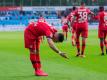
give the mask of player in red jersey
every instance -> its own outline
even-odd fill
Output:
[[[66,38],[67,41],[68,35],[68,29],[67,20],[65,16],[64,15],[61,19],[62,29],[63,33]]]
[[[77,21],[76,32],[76,41],[77,51],[77,55],[76,56],[86,57],[85,56],[84,52],[86,45],[86,39],[88,36],[88,15],[91,14],[93,15],[93,12],[89,11],[91,10],[85,7],[85,3],[83,2],[81,2],[81,6],[77,9],[75,10],[74,15],[75,16]],[[82,48],[80,53],[80,43],[79,38],[81,34],[82,38]]]
[[[98,32],[98,36],[100,40],[100,43],[101,53],[102,51],[101,55],[104,55],[104,45],[105,43],[106,51],[106,55],[107,53],[107,43],[106,39],[107,33],[107,12],[104,11],[104,7],[102,6],[100,7],[99,8],[99,12],[97,16],[95,16],[96,20],[97,18],[99,22]]]
[[[39,54],[40,41],[40,37],[42,36],[46,36],[47,40],[48,43],[51,49],[60,55],[65,58],[67,58],[66,54],[65,53],[60,51],[54,44],[54,42],[63,42],[64,38],[64,35],[61,33],[57,33],[55,29],[52,27],[46,22],[34,22],[36,23],[29,24],[27,28],[25,29],[24,34],[25,48],[28,48],[30,52],[30,60],[32,63],[33,67],[35,70],[35,75],[40,76],[48,76],[48,74],[42,71],[41,68],[41,64]]]
[[[76,28],[77,22],[75,18],[73,22],[72,23],[72,18],[75,16],[73,16],[76,9],[75,5],[72,9],[72,11],[67,17],[67,22],[69,23],[70,21],[70,27],[72,30],[72,35],[71,38],[73,47],[74,46],[76,45]]]
[[[62,29],[63,33],[66,38],[67,41],[68,33],[68,26],[65,22],[65,24],[63,24]]]

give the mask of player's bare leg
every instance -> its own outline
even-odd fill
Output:
[[[78,57],[80,54],[80,42],[78,37],[76,41],[77,52],[76,56]]]
[[[104,55],[104,38],[100,38],[100,45],[101,51],[101,55]]]
[[[44,40],[42,35],[40,38],[40,39],[43,44],[43,40]]]
[[[71,36],[72,42],[72,46],[75,46],[75,37],[73,32],[72,34],[72,38]]]
[[[64,31],[63,31],[64,38],[64,40],[66,36],[66,32]]]
[[[86,42],[86,38],[82,37],[82,46],[81,53],[81,57],[85,57],[84,50],[85,52]]]
[[[71,41],[72,39],[72,46],[76,46],[76,36],[74,32],[72,32]]]
[[[45,36],[43,36],[43,40],[45,40]]]
[[[65,33],[66,39],[67,41],[68,36],[68,32],[67,31]]]

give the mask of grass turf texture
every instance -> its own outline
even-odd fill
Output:
[[[93,30],[89,31],[89,37],[87,40],[87,44],[85,52],[86,54],[86,58],[79,58],[75,57],[76,52],[76,48],[71,46],[70,35],[69,33],[69,40],[62,43],[56,44],[58,48],[59,48],[63,51],[67,52],[68,55],[70,59],[68,60],[65,59],[61,57],[54,52],[49,48],[47,43],[46,40],[42,43],[41,44],[40,51],[42,66],[43,70],[47,72],[50,75],[47,77],[40,77],[34,76],[33,69],[30,62],[29,58],[29,54],[28,50],[24,48],[23,37],[23,32],[0,32],[0,80],[106,80],[107,78],[107,55],[103,56],[100,56],[100,51],[99,42],[97,36],[97,32],[96,30]]]

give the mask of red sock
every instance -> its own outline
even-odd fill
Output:
[[[39,54],[36,54],[36,56],[37,68],[40,69],[41,67],[40,57]]]
[[[103,54],[104,51],[104,43],[102,42],[100,42],[100,47]]]
[[[84,52],[86,45],[85,41],[83,41],[82,46],[82,50],[81,54],[84,55]]]
[[[39,54],[32,54],[31,52],[30,57],[30,59],[32,63],[34,69],[36,70],[41,68],[40,57],[39,59]]]
[[[36,55],[32,53],[30,53],[30,60],[32,64],[34,69],[37,69],[36,62]]]
[[[80,50],[80,43],[78,39],[76,42],[76,44],[78,52],[79,54]]]

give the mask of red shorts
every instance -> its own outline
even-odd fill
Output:
[[[27,48],[33,50],[39,50],[40,44],[40,38],[35,36],[27,29],[24,31],[24,38],[25,48]]]
[[[85,27],[79,27],[81,28],[77,28],[76,31],[76,36],[78,39],[80,35],[83,37],[87,38],[88,36],[88,29],[83,28]]]
[[[76,31],[77,23],[74,22],[72,26],[72,33],[75,33]]]
[[[85,38],[89,37],[88,36],[88,23],[86,22],[82,23],[77,23],[76,32],[76,36],[78,39],[80,35]]]
[[[62,28],[63,32],[68,32],[68,29],[63,29]]]
[[[101,38],[105,38],[107,34],[107,30],[98,30],[98,37]]]

